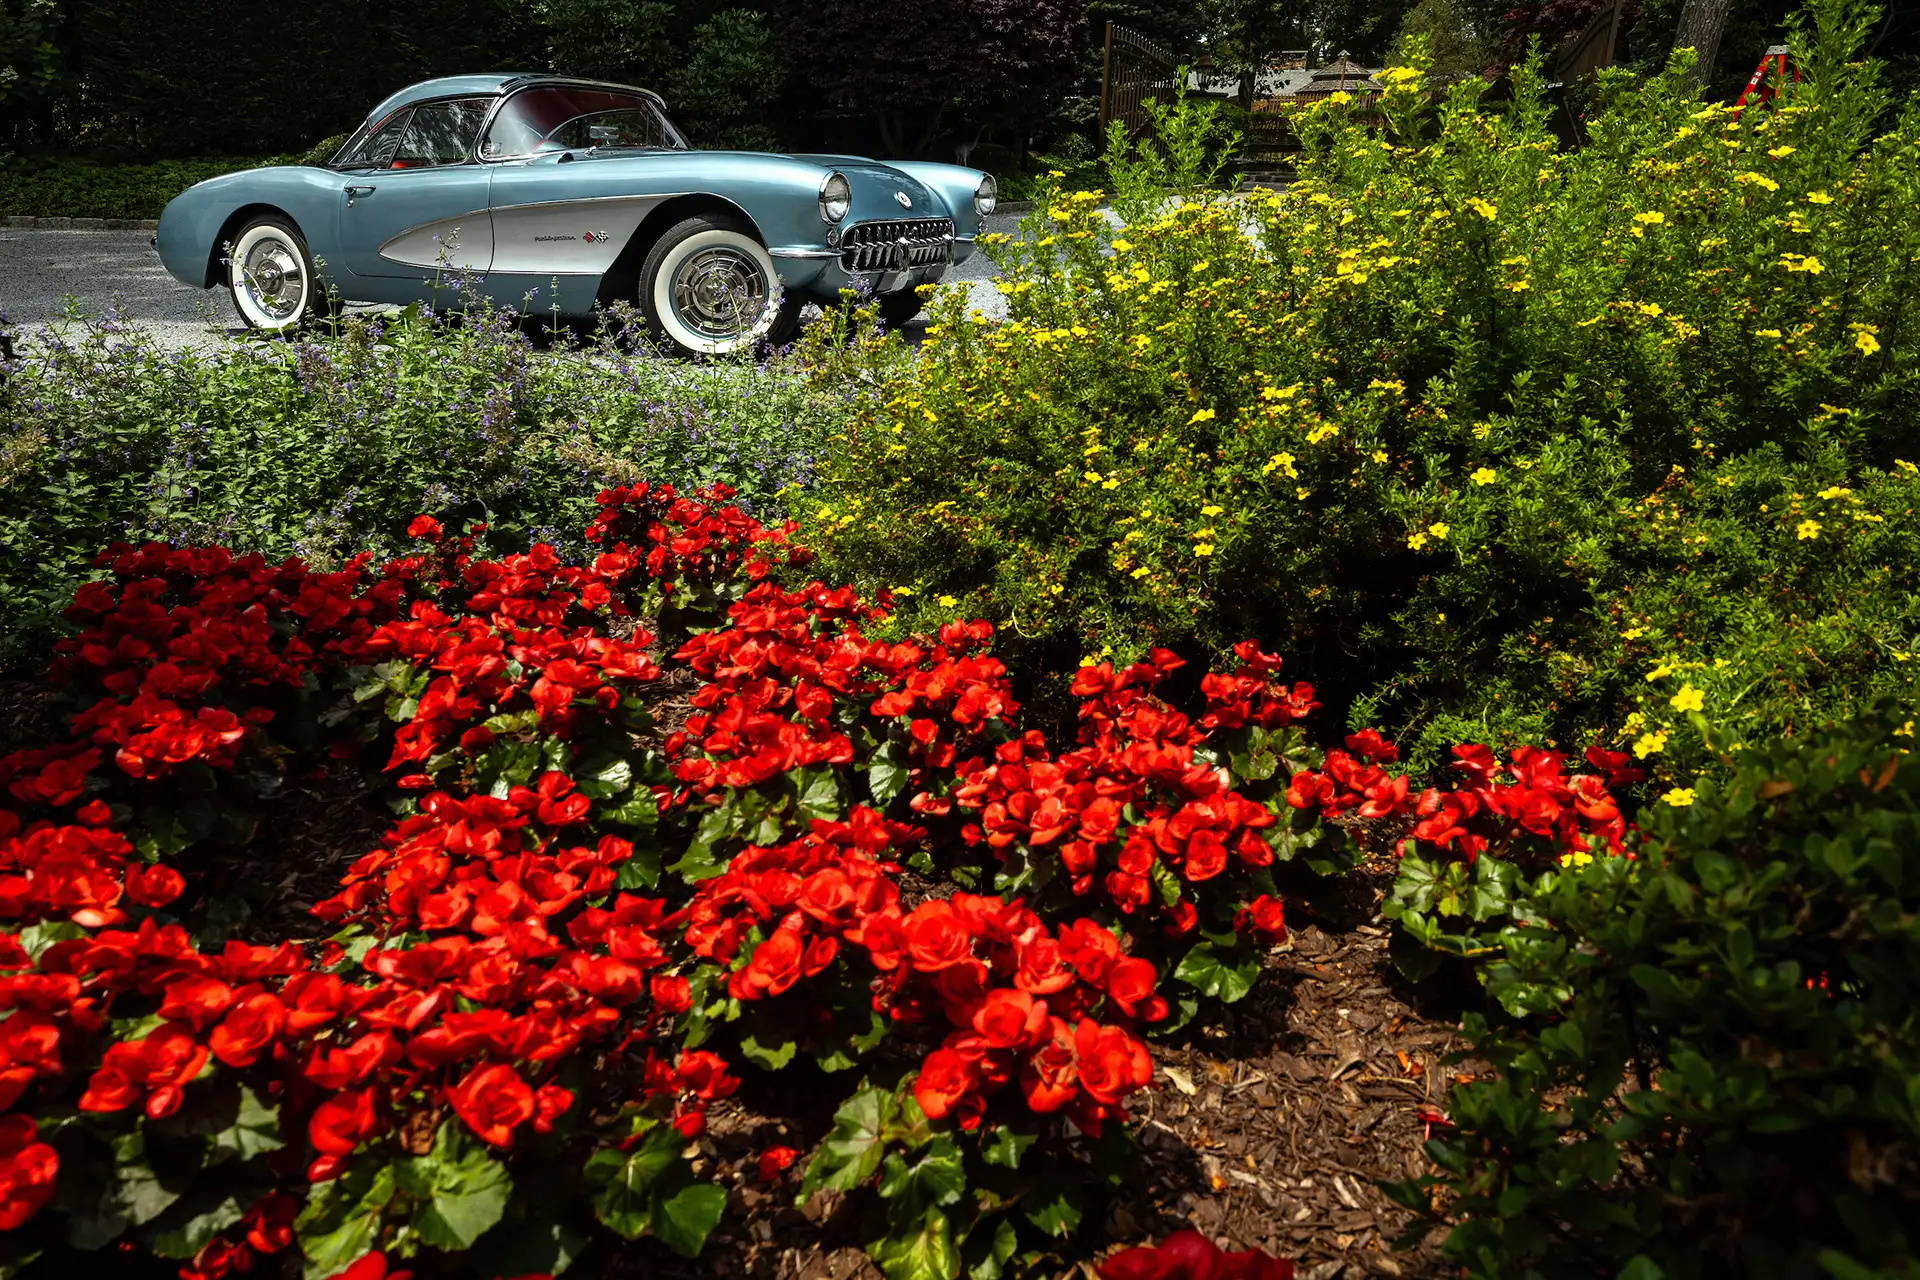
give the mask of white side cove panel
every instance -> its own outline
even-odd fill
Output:
[[[445,267],[484,273],[489,269],[494,253],[493,225],[489,212],[483,209],[409,228],[381,245],[378,254],[386,260],[406,265],[427,268]]]
[[[541,275],[568,274],[600,275],[607,271],[646,215],[671,196],[659,194],[587,198],[499,207],[492,210],[494,240],[492,270],[497,273]]]

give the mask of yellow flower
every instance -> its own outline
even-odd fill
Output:
[[[1477,197],[1467,200],[1467,206],[1485,219],[1494,220],[1497,216],[1498,211],[1497,206],[1483,199]]]
[[[1491,468],[1483,466],[1472,473],[1470,478],[1477,486],[1485,486],[1494,483],[1497,478],[1497,473]]]
[[[1651,210],[1636,214],[1633,220],[1637,223],[1652,225],[1664,223],[1666,219],[1664,212],[1656,210]]]
[[[1796,526],[1796,535],[1799,540],[1816,540],[1823,528],[1820,522],[1812,519],[1805,519]]]
[[[1820,205],[1825,205],[1833,202],[1833,197],[1825,191],[1815,191],[1807,194],[1805,198],[1807,202]]]
[[[1781,265],[1791,272],[1804,272],[1818,275],[1824,272],[1824,266],[1817,257],[1792,254],[1783,254],[1781,260]]]
[[[1118,253],[1123,253],[1129,251],[1133,247],[1131,243],[1124,239],[1117,239],[1112,242],[1112,249]]]
[[[1769,329],[1754,330],[1756,336],[1769,339],[1778,339],[1782,337],[1782,331],[1778,329]]]
[[[1835,485],[1818,492],[1816,496],[1825,500],[1832,500],[1849,497],[1853,494],[1849,487]]]
[[[1645,634],[1646,628],[1641,626],[1636,626],[1620,633],[1623,639],[1630,640],[1638,639]]]
[[[1416,532],[1408,536],[1408,544],[1411,549],[1417,550],[1422,549],[1427,545],[1428,539],[1427,534],[1420,532]]]
[[[1371,456],[1373,461],[1378,464],[1386,464],[1389,460],[1389,456],[1385,450],[1375,450]]]
[[[1900,459],[1895,459],[1896,466],[1903,471],[1910,473],[1920,472],[1920,467],[1913,463]]]
[[[1694,803],[1695,797],[1695,792],[1693,788],[1675,787],[1664,794],[1661,799],[1668,805],[1674,807],[1687,807]]]
[[[1584,851],[1571,851],[1560,856],[1559,865],[1577,867],[1586,865],[1594,861],[1591,853]]]
[[[1427,532],[1438,540],[1446,540],[1450,532],[1450,527],[1443,523],[1434,523],[1429,526]]]
[[[1871,355],[1880,350],[1880,345],[1871,330],[1863,327],[1860,331],[1856,333],[1855,344],[1862,355]]]
[[[1775,159],[1781,159],[1794,153],[1797,149],[1789,145],[1783,145],[1768,150],[1768,156]]]
[[[1770,192],[1779,190],[1779,183],[1756,172],[1747,172],[1735,176],[1734,181],[1758,186]]]
[[[1295,459],[1291,453],[1283,452],[1274,454],[1263,467],[1263,474],[1269,474],[1276,470],[1280,471],[1288,477],[1297,478],[1297,472],[1294,465]]]
[[[936,598],[936,604],[942,608],[950,608],[955,607],[958,603],[957,599],[950,595],[944,594]]]
[[[1669,735],[1664,731],[1650,732],[1644,734],[1634,742],[1632,750],[1635,757],[1643,759],[1650,755],[1657,754],[1663,751]]]
[[[1704,705],[1704,693],[1689,683],[1684,683],[1679,692],[1672,697],[1670,703],[1673,708],[1682,712],[1701,711]]]
[[[1132,571],[1130,577],[1137,579],[1147,576],[1150,571],[1147,567],[1143,566]]]
[[[1214,544],[1205,542],[1197,544],[1194,548],[1194,553],[1196,556],[1203,557],[1211,556],[1214,551]]]
[[[1209,408],[1196,411],[1189,421],[1188,426],[1212,420],[1216,417],[1215,411]]]
[[[1224,512],[1224,507],[1217,505],[1206,505],[1201,510],[1201,514],[1206,517],[1210,518]]]

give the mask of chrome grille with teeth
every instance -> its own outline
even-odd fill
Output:
[[[844,229],[841,239],[841,265],[849,272],[903,270],[945,263],[951,260],[955,224],[948,218],[888,220],[858,223]]]

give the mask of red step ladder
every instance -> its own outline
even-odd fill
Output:
[[[1738,117],[1750,100],[1756,105],[1764,104],[1777,96],[1780,86],[1790,78],[1795,84],[1800,81],[1799,67],[1791,61],[1788,45],[1769,46],[1762,56],[1756,69],[1734,105],[1734,117]]]

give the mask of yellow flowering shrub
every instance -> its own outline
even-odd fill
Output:
[[[1694,98],[1680,64],[1648,80],[1610,71],[1579,150],[1557,145],[1534,67],[1517,70],[1512,103],[1486,104],[1474,80],[1432,98],[1416,55],[1365,120],[1344,104],[1320,104],[1295,118],[1306,152],[1285,191],[1170,191],[1122,229],[1092,194],[1053,190],[1018,235],[993,242],[1005,317],[975,311],[960,289],[939,296],[918,359],[890,362],[801,508],[804,535],[839,579],[916,588],[898,625],[924,631],[957,612],[995,620],[1036,688],[1089,655],[1125,658],[1160,644],[1197,658],[1255,636],[1355,722],[1394,727],[1413,747],[1472,739],[1629,747],[1670,732],[1648,762],[1683,787],[1709,751],[1873,693],[1909,694],[1920,635],[1920,487],[1894,457],[1920,455],[1912,434],[1920,376],[1910,299],[1920,292],[1920,113],[1874,134],[1885,103],[1871,64],[1851,63],[1859,15],[1839,11],[1796,49],[1806,77],[1774,107],[1741,114]],[[1641,677],[1670,659],[1672,680]]]

